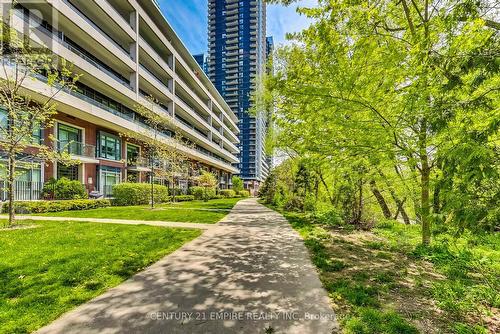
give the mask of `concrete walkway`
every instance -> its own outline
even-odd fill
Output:
[[[103,223],[116,224],[139,225],[146,225],[178,228],[201,229],[205,230],[208,229],[213,228],[217,225],[213,224],[203,224],[184,222],[177,222],[155,221],[135,220],[92,218],[64,217],[51,217],[43,216],[21,215],[16,215],[16,219],[21,220],[28,220],[51,221],[71,221],[86,222]],[[0,215],[0,219],[8,219],[8,216]]]
[[[53,323],[39,330],[38,334],[73,333],[105,334],[112,333],[189,333],[217,334],[226,333],[257,333],[318,334],[335,332],[337,326],[326,291],[322,287],[303,242],[282,216],[257,203],[254,198],[239,202],[227,217],[212,228],[206,230],[204,234],[130,279],[93,300],[64,315]]]

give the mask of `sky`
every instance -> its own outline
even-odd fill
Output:
[[[207,25],[208,13],[208,9],[207,0],[158,0],[162,11],[173,28],[192,54],[207,53],[208,45],[208,29]],[[300,31],[309,25],[308,19],[296,13],[296,9],[297,5],[309,7],[312,6],[317,2],[314,0],[301,0],[299,3],[286,7],[279,5],[267,5],[267,36],[273,36],[276,45],[286,43],[285,36],[287,32],[295,32]]]

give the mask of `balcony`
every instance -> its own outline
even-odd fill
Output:
[[[79,161],[83,163],[99,163],[99,160],[96,159],[96,151],[95,146],[79,142],[71,141],[57,141],[57,152],[63,154],[70,154],[71,159]]]
[[[127,160],[127,169],[130,171],[146,172],[150,172],[151,170],[148,159],[144,157],[140,156]]]
[[[72,45],[62,38],[63,34],[62,32],[52,28],[52,31],[48,29],[43,25],[39,22],[35,22],[35,26],[36,30],[42,33],[52,39],[58,42],[60,45],[69,50],[96,68],[102,71],[115,80],[127,88],[131,90],[132,88],[129,81],[126,81],[123,77],[113,70],[107,65],[96,58],[92,58],[80,50],[76,47]],[[31,25],[32,25],[28,18],[27,18],[18,11],[15,11],[16,16]],[[33,17],[29,19],[35,20]]]

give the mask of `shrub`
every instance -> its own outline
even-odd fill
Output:
[[[118,206],[137,205],[144,205],[150,203],[151,193],[151,185],[146,183],[122,183],[113,186],[113,198],[114,196],[113,204]],[[168,191],[167,187],[160,185],[154,185],[154,199],[155,203],[161,203],[169,201]]]
[[[238,192],[243,190],[243,181],[240,177],[236,176],[233,176],[232,179],[232,187],[235,192],[238,193]]]
[[[250,197],[250,192],[247,190],[240,190],[242,191],[238,191],[237,194],[241,197]]]
[[[192,195],[178,195],[180,196],[175,196],[175,201],[179,202],[192,201],[196,198]]]
[[[223,196],[225,198],[231,198],[236,196],[236,192],[234,190],[230,189],[223,189],[219,191],[219,194]]]
[[[178,187],[172,187],[168,189],[170,190],[169,191],[170,195],[175,195],[176,197],[182,195],[186,195],[186,190],[184,188]]]
[[[284,209],[288,211],[297,211],[302,212],[304,209],[304,201],[302,197],[296,196],[293,195],[287,199],[284,205]]]
[[[314,220],[316,223],[323,224],[331,226],[340,226],[344,224],[341,214],[335,209],[330,209],[330,210],[317,213],[314,216]]]
[[[193,195],[196,200],[209,199],[215,198],[216,194],[216,192],[215,188],[208,188],[196,186],[189,188],[189,194]]]
[[[77,210],[86,210],[107,207],[111,205],[110,201],[105,199],[99,200],[95,200],[81,199],[79,200],[67,200],[45,201],[17,202],[14,203],[14,209],[16,213],[23,214],[54,212]],[[8,212],[8,205],[4,205],[2,208],[2,212],[4,213]]]
[[[80,181],[74,180],[70,180],[67,178],[63,177],[58,180],[52,179],[45,183],[43,188],[42,193],[44,197],[51,197],[60,200],[83,199],[89,198],[84,185]]]

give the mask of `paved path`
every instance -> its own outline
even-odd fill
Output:
[[[120,333],[201,333],[205,334],[244,333],[267,333],[306,334],[331,333],[336,325],[326,292],[322,287],[315,269],[311,263],[303,242],[282,216],[257,203],[253,198],[239,202],[227,217],[213,228],[206,230],[204,234],[130,279],[93,300],[64,315],[50,325],[39,330],[38,334],[75,333],[97,334]]]
[[[155,221],[135,220],[113,219],[91,218],[63,217],[31,216],[33,215],[16,215],[16,219],[21,220],[28,220],[51,221],[72,221],[87,222],[102,223],[117,224],[140,225],[146,225],[166,227],[175,227],[195,229],[209,229],[217,226],[214,224],[203,224],[184,222],[177,222]],[[8,219],[8,216],[0,215],[0,219]]]

